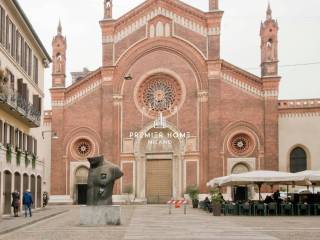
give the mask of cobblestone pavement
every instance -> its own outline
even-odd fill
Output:
[[[32,211],[33,215],[31,219],[30,217],[25,218],[24,216],[24,212],[19,213],[19,217],[7,216],[3,216],[0,220],[0,234],[3,234],[14,230],[23,226],[29,225],[43,220],[60,214],[66,211],[68,211],[69,207],[65,206],[61,206],[51,207],[52,206],[44,208],[38,209]]]
[[[137,240],[141,239],[156,240],[164,239],[169,240],[213,239],[226,240],[280,240],[313,240],[320,239],[320,217],[214,217],[210,214],[206,213],[201,210],[188,209],[187,215],[183,215],[183,209],[173,209],[172,214],[168,215],[168,206],[152,205],[146,206],[122,206],[122,220],[123,224],[119,226],[93,227],[79,226],[79,207],[69,207],[69,211],[48,219],[4,235],[0,235],[0,239],[21,240],[59,240],[63,239],[70,240],[106,239],[119,240]]]

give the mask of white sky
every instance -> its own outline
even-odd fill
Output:
[[[59,19],[61,19],[63,27],[63,32],[67,37],[68,44],[67,59],[68,83],[71,83],[70,71],[78,71],[86,67],[93,70],[101,66],[101,36],[99,22],[103,15],[103,0],[19,0],[19,1],[48,51],[51,55],[51,41],[56,32]],[[278,20],[280,29],[279,34],[279,53],[280,65],[301,64],[315,62],[320,62],[320,0],[270,0],[274,17]],[[264,0],[220,0],[220,9],[225,11],[222,24],[221,57],[240,67],[259,75],[260,55],[260,42],[259,33],[261,20],[264,20],[268,1]],[[320,98],[320,64],[306,66],[288,67],[280,67],[279,71],[282,78],[280,88],[280,99],[313,98]],[[117,18],[144,1],[142,0],[114,0],[114,16]],[[50,110],[50,106],[51,68],[46,71],[45,86],[45,108]],[[208,0],[182,0],[185,2],[200,9],[207,11],[208,7]]]

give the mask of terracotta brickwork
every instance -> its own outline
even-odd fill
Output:
[[[123,170],[124,175],[122,179],[122,191],[125,192],[125,190],[128,190],[128,188],[133,187],[133,180],[134,182],[133,173],[134,169],[133,167],[133,163],[131,162],[125,162],[127,163],[123,163],[122,168],[122,172]]]
[[[209,179],[228,174],[230,159],[237,158],[254,159],[256,169],[278,169],[278,87],[280,78],[277,74],[277,46],[264,46],[266,37],[264,29],[268,29],[268,38],[276,39],[271,44],[277,44],[277,25],[272,18],[270,8],[267,14],[267,20],[261,28],[263,77],[255,76],[225,61],[220,58],[220,31],[223,12],[218,9],[218,1],[207,1],[211,12],[205,13],[179,1],[159,0],[144,1],[145,2],[117,20],[112,19],[112,12],[108,9],[104,19],[100,22],[102,32],[103,58],[101,67],[81,80],[66,88],[55,88],[51,89],[52,99],[52,128],[60,138],[52,141],[52,195],[73,195],[68,189],[70,185],[70,162],[85,161],[72,154],[73,145],[79,137],[92,143],[93,154],[103,154],[105,158],[124,168],[125,175],[122,181],[122,187],[131,184],[136,191],[137,197],[145,197],[145,163],[150,156],[157,159],[172,157],[174,183],[181,183],[173,187],[173,194],[182,195],[187,185],[199,183],[202,192],[207,192],[206,183]],[[188,132],[189,138],[173,142],[171,146],[163,147],[167,152],[156,152],[146,143],[131,136],[132,132],[147,132],[152,130],[153,122],[157,114],[148,114],[141,103],[141,95],[145,89],[139,89],[147,79],[157,76],[175,80],[175,88],[179,89],[177,101],[171,101],[172,106],[167,106],[166,114],[169,131]],[[231,140],[239,134],[248,138],[250,142],[250,149],[241,153],[230,149]],[[159,105],[170,93],[170,88],[159,88],[155,94]],[[53,82],[55,87],[56,78],[62,76],[53,74]],[[119,182],[114,193],[121,193]],[[270,26],[275,28],[271,35],[269,31]],[[55,41],[53,45],[55,55],[57,50]],[[63,40],[60,32],[57,39]],[[238,141],[240,149],[243,143]]]
[[[197,162],[193,161],[188,161],[186,164],[186,186],[196,186],[198,184],[197,173]]]

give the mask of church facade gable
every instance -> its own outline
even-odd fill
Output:
[[[52,195],[76,194],[77,188],[72,171],[81,166],[87,157],[93,154],[100,155],[120,166],[124,172],[124,178],[115,186],[115,193],[120,194],[132,189],[137,198],[151,202],[164,202],[169,199],[182,197],[187,186],[198,185],[202,193],[207,191],[206,182],[210,179],[239,171],[260,169],[279,170],[279,113],[281,119],[286,113],[285,102],[279,102],[278,93],[280,78],[277,70],[278,66],[277,25],[268,6],[267,18],[261,26],[261,77],[256,76],[225,61],[220,58],[220,26],[223,13],[219,8],[219,0],[208,0],[209,11],[205,12],[195,9],[177,0],[148,0],[119,19],[112,19],[112,0],[105,0],[105,11],[104,18],[101,22],[103,59],[101,67],[68,87],[65,86],[66,42],[61,33],[61,25],[53,43],[53,56],[61,56],[59,62],[54,58],[52,98],[52,128],[60,137],[52,143],[52,169],[60,178],[52,178]],[[154,180],[151,173],[159,173],[159,168],[161,173]],[[158,186],[159,182],[167,185]],[[159,195],[159,188],[164,190]]]
[[[115,65],[124,52],[141,41],[154,37],[175,37],[184,40],[201,53],[206,60],[212,55],[209,55],[210,48],[215,48],[219,53],[219,37],[214,37],[220,35],[220,25],[222,14],[221,10],[213,13],[207,14],[192,8],[187,12],[183,12],[186,8],[185,4],[178,1],[168,1],[162,0],[160,1],[147,1],[136,9],[132,10],[135,15],[129,14],[117,20],[106,19],[100,22],[102,29],[102,38],[104,53],[104,63],[107,65]],[[219,55],[217,52],[213,55]],[[212,56],[216,58],[219,56]]]

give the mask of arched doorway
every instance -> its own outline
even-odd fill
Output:
[[[36,179],[34,175],[31,175],[31,185],[30,189],[32,196],[32,198],[34,202],[35,203],[35,199],[36,185]],[[33,203],[33,208],[35,208],[35,204],[34,205]]]
[[[136,185],[137,189],[137,197],[142,198],[146,198],[147,202],[151,204],[158,204],[165,203],[172,198],[177,198],[182,197],[183,192],[182,157],[183,155],[185,142],[180,132],[168,123],[163,127],[156,127],[154,122],[152,125],[148,125],[143,133],[143,138],[138,139],[135,143],[135,154],[137,161],[137,175],[138,177]]]
[[[248,200],[249,192],[249,188],[246,186],[236,186],[234,187],[233,188],[232,194],[233,196],[233,200],[236,201],[246,201]],[[238,174],[242,173],[249,172],[249,169],[246,164],[241,163],[237,163],[232,169],[232,174]]]
[[[78,168],[75,173],[75,184],[74,197],[76,204],[85,205],[87,202],[87,182],[89,171],[87,167],[82,166]]]
[[[7,171],[5,171],[4,174],[4,209],[3,213],[6,214],[10,214],[11,212],[11,204],[12,182],[12,176],[11,172]]]
[[[42,180],[41,176],[37,176],[37,208],[41,208],[41,204],[42,200],[41,195],[42,197]]]
[[[21,189],[21,177],[20,173],[16,172],[14,175],[14,191],[18,191],[20,194],[20,195],[21,197],[21,193],[20,193]]]
[[[25,172],[23,175],[23,192],[25,192],[29,187],[29,177]]]
[[[303,171],[307,170],[307,155],[304,149],[300,147],[297,147],[293,149],[290,154],[290,172],[294,173]]]

